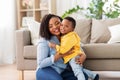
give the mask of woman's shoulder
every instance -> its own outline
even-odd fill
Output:
[[[59,41],[57,37],[56,36],[52,36],[50,40],[50,42],[52,42],[58,44],[59,44]]]
[[[41,37],[39,40],[39,42],[48,41],[46,39]]]
[[[52,36],[50,40],[46,40],[46,39],[41,37],[38,42],[38,44],[42,43],[46,44],[44,43],[53,42],[57,43],[56,42],[58,43],[59,42],[56,36]]]
[[[47,41],[46,39],[41,37],[38,42],[38,44],[45,43],[43,44],[48,43],[48,39]]]
[[[44,50],[49,49],[48,42],[49,41],[44,38],[40,38],[37,45],[37,49],[39,50],[40,49]]]

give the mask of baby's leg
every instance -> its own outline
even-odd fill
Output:
[[[74,74],[78,79],[79,80],[85,80],[85,77],[83,71],[83,67],[78,64],[76,64],[75,60],[75,56],[74,58],[72,58],[69,62],[70,65],[74,73]]]
[[[87,69],[83,68],[83,72],[87,74],[89,78],[94,79],[97,74]]]

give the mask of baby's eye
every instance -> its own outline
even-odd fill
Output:
[[[67,27],[69,26],[65,25],[66,28],[69,28]]]

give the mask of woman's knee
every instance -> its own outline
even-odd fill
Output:
[[[36,80],[42,80],[44,78],[42,78],[44,74],[42,70],[38,69],[36,72]]]
[[[55,70],[50,67],[47,67],[43,69],[38,69],[36,73],[36,80],[62,80],[62,79],[61,75],[56,72]]]

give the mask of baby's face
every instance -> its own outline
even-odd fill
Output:
[[[63,35],[68,33],[74,30],[72,26],[72,24],[69,20],[65,19],[62,21],[62,25],[60,27],[60,31]]]

